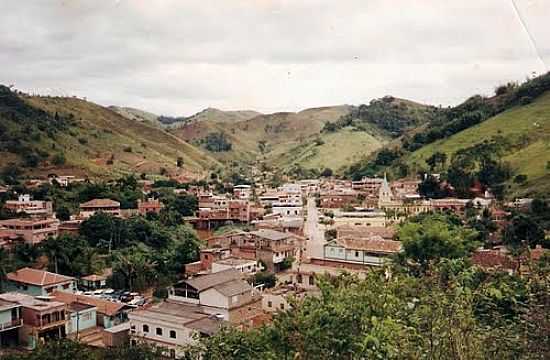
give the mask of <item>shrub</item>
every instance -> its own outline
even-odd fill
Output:
[[[123,151],[126,152],[131,153],[133,151],[131,146],[127,146],[123,148]]]
[[[83,145],[87,144],[88,142],[89,141],[85,138],[82,137],[78,138],[78,142]]]
[[[58,153],[53,156],[52,161],[53,164],[58,166],[63,165],[65,164],[66,160],[65,155],[62,153]]]

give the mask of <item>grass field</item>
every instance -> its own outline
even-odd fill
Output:
[[[537,192],[539,193],[550,190],[550,171],[547,167],[550,160],[550,92],[547,92],[530,104],[513,108],[470,128],[456,134],[448,138],[423,147],[407,157],[406,162],[414,168],[415,163],[425,167],[425,159],[437,151],[446,153],[449,159],[457,151],[485,141],[497,136],[502,136],[511,143],[517,145],[505,155],[503,159],[511,164],[516,174],[524,174],[528,176],[528,182],[521,186],[511,183],[511,193],[515,195],[527,195]]]
[[[273,154],[275,159],[272,163],[281,168],[286,168],[292,165],[298,165],[307,169],[319,169],[330,168],[336,171],[353,163],[365,156],[380,148],[386,141],[386,139],[377,137],[363,131],[354,131],[350,128],[346,128],[334,133],[323,133],[319,138],[323,144],[317,146],[315,140],[310,140],[291,149],[279,149],[277,154]]]
[[[207,170],[218,164],[216,160],[183,140],[159,128],[144,122],[140,122],[126,118],[108,109],[86,101],[74,98],[62,98],[32,97],[25,100],[32,106],[43,109],[52,114],[56,112],[60,114],[72,114],[78,124],[57,136],[55,145],[49,144],[46,139],[39,146],[50,149],[53,145],[58,149],[63,151],[67,160],[67,165],[76,167],[96,175],[112,175],[131,172],[160,172],[160,168],[164,168],[170,173],[181,175],[203,175]],[[176,161],[178,157],[183,158],[184,168],[176,168]]]

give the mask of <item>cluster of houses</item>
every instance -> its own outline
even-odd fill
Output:
[[[396,224],[410,216],[429,211],[450,211],[461,215],[469,205],[489,209],[494,220],[501,229],[506,225],[506,212],[498,207],[489,193],[481,193],[474,199],[426,199],[418,194],[418,180],[388,181],[385,176],[354,181],[331,179],[298,181],[271,188],[265,186],[237,185],[230,194],[216,194],[214,188],[190,187],[186,192],[195,195],[199,201],[196,215],[185,219],[198,230],[207,230],[198,261],[184,265],[182,280],[168,288],[167,298],[157,303],[131,304],[104,296],[95,296],[93,291],[106,288],[106,276],[94,274],[78,279],[32,268],[24,268],[8,274],[3,283],[4,293],[0,294],[0,346],[18,345],[30,349],[52,338],[69,337],[93,346],[115,346],[125,343],[146,342],[164,348],[168,357],[178,357],[186,346],[225,327],[248,329],[267,323],[275,313],[290,309],[295,302],[308,296],[318,296],[317,277],[321,274],[338,274],[342,269],[359,274],[368,267],[385,265],[403,248],[396,237]],[[0,221],[0,246],[8,249],[19,241],[34,244],[63,232],[78,232],[79,224],[97,212],[103,212],[119,217],[160,212],[164,206],[158,199],[139,200],[137,209],[123,210],[118,202],[110,199],[96,199],[80,204],[80,213],[67,222],[56,219],[51,202],[33,200],[26,194],[5,203],[5,209],[14,213],[25,212],[27,217]],[[499,248],[477,251],[471,259],[480,266],[515,271],[519,263]],[[275,278],[271,284],[256,281],[259,274]],[[213,231],[227,225],[241,225],[219,234]],[[544,250],[539,248],[531,252],[531,257],[541,257]],[[524,206],[524,202],[520,201],[509,206]]]
[[[25,217],[16,217],[0,221],[0,247],[8,249],[12,248],[18,243],[25,243],[35,245],[50,237],[55,237],[61,233],[78,233],[79,224],[96,213],[103,212],[119,217],[126,217],[138,214],[145,215],[152,212],[159,213],[164,206],[158,199],[139,200],[137,209],[121,210],[119,202],[111,199],[94,199],[80,204],[79,213],[67,221],[61,221],[56,218],[51,201],[37,200],[32,200],[30,194],[19,195],[18,200],[6,200],[3,209],[17,216],[24,212]]]

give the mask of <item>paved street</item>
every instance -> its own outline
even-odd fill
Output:
[[[312,197],[308,198],[307,207],[308,213],[304,228],[304,234],[309,240],[306,241],[306,257],[323,258],[323,245],[325,241],[324,236],[324,231],[318,222],[319,217],[317,208],[315,202],[315,198]]]

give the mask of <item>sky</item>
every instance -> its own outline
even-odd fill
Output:
[[[371,99],[389,95],[437,105],[454,105],[474,94],[491,94],[497,85],[510,81],[519,81],[550,70],[550,0],[470,0],[452,1],[430,0],[184,0],[0,0],[0,83],[31,93],[84,97],[103,105],[130,106],[160,114],[187,116],[210,106],[225,110],[251,109],[264,112],[291,111],[320,106],[368,103]]]

